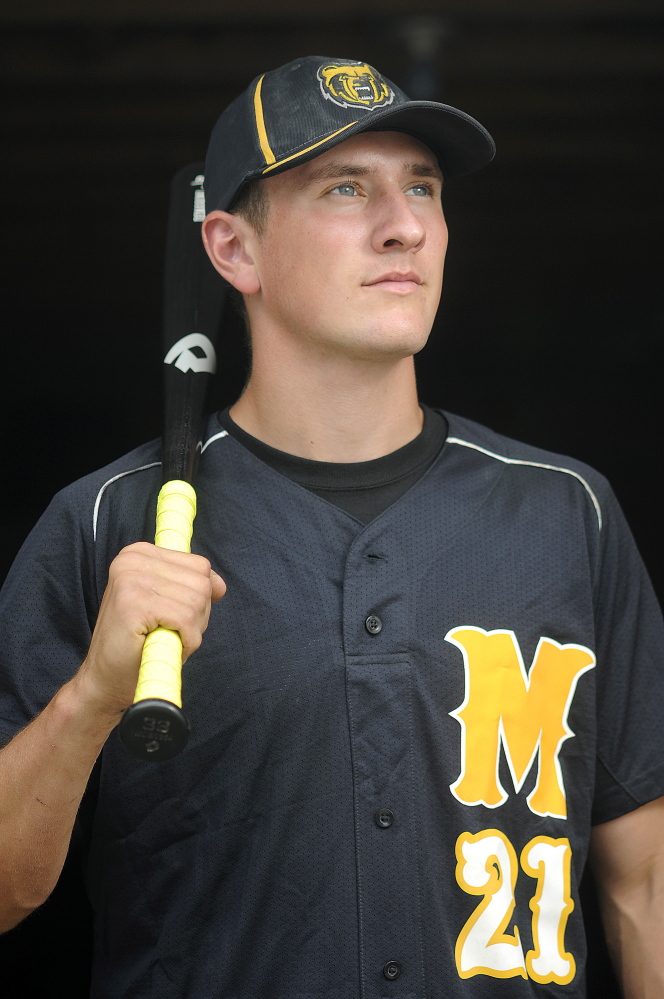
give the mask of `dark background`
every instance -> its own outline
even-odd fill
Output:
[[[3,313],[5,331],[0,366],[3,484],[0,490],[0,574],[4,574],[25,535],[56,490],[160,432],[161,275],[169,177],[183,164],[203,157],[209,131],[221,109],[259,73],[305,53],[366,59],[414,96],[446,100],[478,117],[497,139],[498,159],[480,174],[451,183],[444,197],[451,238],[443,301],[431,342],[418,360],[421,397],[531,443],[583,459],[609,476],[623,505],[660,596],[664,593],[661,502],[659,489],[662,319],[661,205],[664,15],[660,0],[364,0],[362,4],[209,0],[28,0],[0,12],[0,71],[6,94],[0,108]],[[69,999],[87,995],[90,921],[75,860],[47,906],[0,940],[0,982],[8,999],[65,990]],[[231,403],[243,383],[244,354],[237,319],[231,319],[223,336],[222,363],[211,406]],[[614,995],[591,905],[590,997]]]

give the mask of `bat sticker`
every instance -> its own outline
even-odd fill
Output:
[[[164,359],[164,364],[172,364],[184,373],[190,370],[196,372],[204,372],[212,374],[216,371],[216,355],[214,347],[209,338],[201,333],[194,332],[186,335],[176,342],[169,350]],[[198,348],[203,352],[203,356],[196,355],[192,348]]]

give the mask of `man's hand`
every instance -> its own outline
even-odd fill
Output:
[[[609,947],[626,999],[662,999],[664,991],[664,797],[655,800],[619,818],[595,827],[592,834],[591,847],[591,860],[598,888],[603,920]]]
[[[159,626],[179,632],[183,645],[183,662],[199,647],[209,619],[211,604],[224,596],[226,585],[205,557],[173,551],[146,543],[137,543],[123,549],[110,566],[108,580],[88,654],[75,681],[83,697],[101,710],[119,715],[133,700],[145,636]]]

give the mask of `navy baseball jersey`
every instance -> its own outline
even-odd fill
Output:
[[[193,732],[183,754],[159,765],[137,762],[111,734],[102,756],[99,795],[87,862],[87,878],[96,916],[94,999],[522,999],[584,996],[585,942],[577,892],[592,827],[664,794],[664,636],[659,609],[619,507],[602,477],[582,464],[514,442],[449,414],[449,436],[438,457],[411,489],[367,525],[268,466],[211,419],[201,461],[193,550],[207,556],[229,584],[226,597],[214,607],[203,645],[185,665],[183,695]],[[154,503],[161,480],[158,445],[153,443],[59,493],[24,547],[2,595],[3,670],[0,714],[5,739],[28,722],[75,671],[85,654],[111,561],[122,546],[154,535]]]

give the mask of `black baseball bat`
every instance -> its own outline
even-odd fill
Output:
[[[207,385],[216,367],[215,347],[227,286],[210,263],[201,241],[201,224],[205,216],[203,163],[192,163],[178,172],[171,183],[164,277],[164,420],[162,455],[163,485],[158,498],[155,544],[176,550],[189,551],[197,498],[193,487],[200,451],[203,410]],[[182,644],[178,633],[160,627],[146,637],[134,703],[126,710],[120,724],[120,736],[127,749],[141,759],[158,761],[173,758],[186,744],[190,728],[181,701]]]

